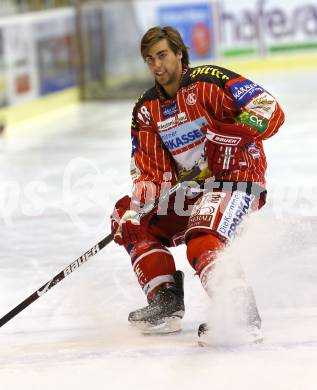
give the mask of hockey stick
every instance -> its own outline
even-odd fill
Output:
[[[74,261],[50,280],[14,308],[0,319],[0,327],[1,327],[30,305],[54,286],[77,269],[100,251],[113,240],[113,234],[111,233],[102,240],[91,248],[81,256]],[[186,175],[182,178],[168,191],[155,200],[152,204],[145,206],[139,216],[140,219],[146,214],[155,209],[159,204],[161,202],[166,200],[180,188],[181,188],[184,182],[192,180],[202,171],[198,166],[194,168]]]

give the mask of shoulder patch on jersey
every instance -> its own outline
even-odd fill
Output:
[[[231,71],[221,67],[214,65],[202,65],[194,68],[190,68],[188,73],[186,73],[184,80],[185,85],[198,81],[207,82],[213,83],[223,88],[224,88],[226,82],[239,76],[239,75]]]
[[[145,102],[150,100],[154,100],[158,97],[157,92],[155,87],[152,87],[152,88],[148,90],[138,98],[134,106],[132,114],[132,118],[131,127],[135,130],[139,130],[139,126],[137,118],[143,120],[146,125],[148,125],[150,120],[149,115],[146,108],[144,104]],[[138,111],[141,107],[141,111],[143,105],[145,108],[146,119],[144,119],[140,113],[138,115]]]
[[[248,79],[242,77],[238,77],[234,82],[228,84],[229,91],[231,92],[235,101],[236,106],[240,109],[247,105],[251,100],[264,93],[266,91],[262,87]]]

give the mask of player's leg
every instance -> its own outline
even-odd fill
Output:
[[[199,276],[202,284],[208,295],[212,297],[216,288],[223,288],[220,285],[214,286],[213,276],[218,253],[224,249],[228,241],[233,238],[238,226],[246,215],[253,209],[257,209],[263,205],[256,201],[252,204],[255,199],[254,197],[240,191],[236,191],[232,193],[224,192],[213,192],[203,195],[196,203],[192,211],[186,234],[187,250],[187,255],[189,262]],[[235,279],[235,284],[231,283],[232,289],[231,294],[243,301],[246,309],[246,320],[250,326],[250,332],[255,333],[255,339],[259,340],[262,337],[259,331],[261,322],[253,292],[246,282],[242,268],[238,261],[236,260],[234,274],[230,275]],[[199,335],[201,340],[208,333],[208,328],[206,324],[202,324],[199,329]],[[221,281],[220,277],[220,283],[227,283],[225,278]]]
[[[132,266],[141,287],[147,298],[148,305],[129,314],[129,322],[147,333],[163,333],[179,331],[181,329],[180,320],[184,315],[185,308],[184,305],[183,272],[175,270],[175,263],[172,254],[162,242],[168,242],[168,237],[173,235],[173,232],[177,230],[179,225],[174,223],[173,216],[157,220],[153,223],[149,223],[145,234],[139,241],[127,245],[126,248],[131,258]],[[168,224],[164,220],[168,218]]]

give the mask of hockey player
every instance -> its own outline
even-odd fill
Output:
[[[284,115],[276,99],[262,87],[241,75],[215,65],[189,67],[189,53],[178,31],[171,27],[151,27],[141,39],[141,54],[156,83],[139,98],[133,110],[131,131],[132,145],[131,173],[133,181],[132,195],[124,197],[117,202],[112,217],[112,230],[115,242],[124,246],[130,256],[134,272],[147,298],[148,306],[130,313],[129,322],[146,331],[172,332],[180,329],[180,320],[184,314],[183,273],[176,270],[172,254],[167,248],[185,243],[187,247],[187,259],[199,277],[204,288],[210,293],[209,281],[217,254],[225,248],[242,220],[250,211],[259,209],[265,204],[265,173],[267,165],[262,142],[276,133],[284,120]],[[182,212],[183,208],[172,197],[166,210],[160,209],[145,216],[139,221],[138,214],[139,208],[151,201],[198,165],[203,169],[195,179],[201,190],[189,191],[185,197],[185,208],[192,205],[190,214]],[[250,329],[258,331],[256,337],[260,337],[260,318],[251,289],[246,289],[248,293],[248,318]],[[203,337],[208,330],[207,324],[201,324],[198,336]],[[217,186],[207,185],[216,181]]]

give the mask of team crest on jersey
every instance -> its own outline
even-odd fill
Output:
[[[164,118],[167,118],[171,116],[175,116],[178,111],[177,102],[173,103],[163,107],[162,110]]]
[[[189,105],[194,105],[196,103],[197,97],[195,93],[189,93],[187,97],[186,102]]]

